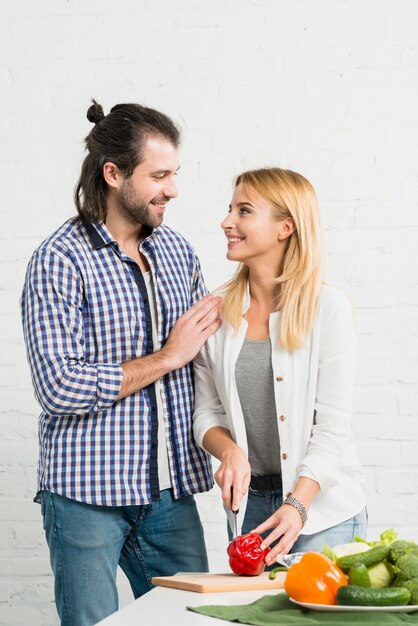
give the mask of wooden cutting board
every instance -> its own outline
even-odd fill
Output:
[[[164,577],[155,577],[150,581],[157,586],[162,586],[175,588],[202,593],[221,592],[227,591],[266,590],[283,589],[286,572],[278,572],[274,580],[268,579],[268,572],[265,572],[258,576],[238,576],[232,573],[224,574],[196,573],[187,573]]]

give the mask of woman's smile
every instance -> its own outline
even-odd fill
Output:
[[[242,237],[240,237],[227,235],[227,245],[230,249],[230,247],[234,247],[239,244],[246,239]]]

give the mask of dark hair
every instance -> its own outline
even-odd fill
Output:
[[[84,159],[81,170],[81,174],[75,189],[74,198],[77,210],[81,218],[89,222],[104,222],[106,217],[106,201],[107,185],[103,176],[103,165],[107,162],[113,162],[127,177],[131,176],[135,168],[142,160],[144,147],[148,138],[152,136],[160,137],[172,143],[177,148],[180,143],[180,131],[169,117],[159,111],[136,104],[117,104],[111,109],[109,114],[105,116],[101,105],[92,99],[93,104],[89,108],[87,112],[87,119],[95,125],[85,139],[86,146],[88,153]]]

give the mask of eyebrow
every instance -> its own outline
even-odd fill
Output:
[[[256,208],[249,202],[240,202],[235,205],[239,208],[243,206],[250,206],[252,208]],[[232,209],[232,205],[230,204],[229,203],[229,208]]]
[[[157,174],[168,173],[172,171],[173,170],[162,169],[151,172],[154,174]],[[178,172],[180,169],[180,165],[179,165],[175,172]]]

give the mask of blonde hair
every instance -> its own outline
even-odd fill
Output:
[[[319,293],[322,283],[322,238],[319,214],[319,207],[314,189],[307,179],[294,171],[275,168],[263,168],[242,173],[236,178],[235,187],[241,185],[253,189],[272,205],[275,215],[279,221],[291,217],[296,228],[289,238],[283,261],[282,272],[274,281],[279,289],[274,309],[282,311],[279,339],[280,346],[287,350],[299,349],[312,330],[317,310]],[[222,312],[223,316],[237,331],[242,321],[242,304],[250,271],[246,265],[240,263],[233,277],[221,287],[223,297]]]

